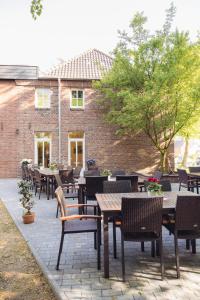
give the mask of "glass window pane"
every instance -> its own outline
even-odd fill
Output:
[[[72,98],[72,106],[77,106],[77,99],[76,98]]]
[[[36,105],[37,108],[49,108],[50,106],[50,89],[46,88],[37,88],[36,91],[37,98],[35,99],[37,100]]]
[[[50,138],[50,133],[48,132],[37,132],[39,133],[35,133],[35,136],[38,138]]]
[[[50,159],[50,143],[46,141],[45,143],[44,141],[44,166],[46,169],[49,165]]]
[[[43,166],[43,142],[37,142],[37,150],[38,154],[37,152],[38,156],[38,164],[39,166]]]
[[[69,138],[83,138],[84,136],[84,132],[80,131],[76,131],[74,132],[70,132],[69,134]]]
[[[77,157],[78,155],[77,160],[77,166],[83,167],[81,166],[83,166],[83,143],[84,142],[80,141],[78,142],[77,143]]]
[[[83,99],[80,99],[79,97],[78,102],[78,106],[81,107],[83,106]]]
[[[77,91],[72,91],[72,98],[77,98]]]
[[[76,167],[76,142],[71,142],[70,144],[71,158],[71,165],[72,167]]]
[[[83,98],[83,91],[78,91],[78,98]]]

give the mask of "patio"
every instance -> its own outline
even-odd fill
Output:
[[[159,262],[159,258],[151,258],[150,249],[150,243],[145,244],[145,252],[141,252],[139,243],[126,243],[125,248],[125,255],[127,280],[124,284],[121,279],[120,241],[119,234],[119,230],[117,230],[118,254],[118,259],[113,258],[112,240],[110,244],[110,279],[103,278],[103,257],[102,260],[102,270],[97,272],[96,263],[96,252],[93,247],[93,239],[90,234],[79,234],[66,236],[61,258],[60,271],[56,271],[55,268],[60,240],[61,226],[59,219],[55,218],[56,210],[56,199],[46,200],[46,195],[42,193],[40,201],[36,196],[36,203],[34,210],[36,213],[36,219],[35,223],[28,225],[24,225],[21,220],[22,210],[18,201],[19,197],[17,189],[17,179],[2,179],[0,182],[0,196],[31,249],[42,269],[49,280],[60,299],[149,299],[200,299],[199,277],[200,271],[200,248],[197,242],[197,254],[194,255],[185,249],[185,241],[179,241],[180,249],[181,279],[176,279],[173,235],[169,236],[168,232],[163,229],[164,254],[165,270],[165,277],[164,281],[160,281]],[[178,187],[174,184],[173,188],[174,190]],[[108,230],[112,230],[111,224]],[[109,238],[112,239],[112,233]],[[101,250],[103,253],[103,246]]]

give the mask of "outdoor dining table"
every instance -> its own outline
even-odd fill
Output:
[[[39,169],[40,174],[46,178],[47,184],[47,200],[49,200],[50,192],[50,187],[49,189],[50,184],[49,184],[50,182],[50,178],[54,178],[55,175],[59,174],[59,170],[55,169],[57,170],[52,170],[48,168],[43,168],[45,169]],[[53,196],[53,193],[52,194]]]
[[[121,201],[122,197],[139,198],[147,198],[148,196],[147,192],[137,192],[139,193],[134,193],[102,194],[96,194],[96,198],[102,214],[103,216],[103,232],[104,238],[103,236],[104,242],[104,276],[105,278],[109,278],[109,239],[108,222],[108,218],[119,214],[121,210]],[[163,215],[169,213],[174,213],[176,205],[176,200],[178,195],[185,196],[189,195],[193,195],[195,196],[197,194],[187,191],[181,191],[179,192],[164,192],[163,197]]]

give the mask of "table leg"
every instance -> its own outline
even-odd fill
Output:
[[[106,213],[104,211],[103,220],[104,237],[104,276],[105,278],[109,278],[109,240],[108,223],[108,217]]]
[[[47,176],[47,200],[49,200],[49,193],[50,195],[49,190],[49,176]]]

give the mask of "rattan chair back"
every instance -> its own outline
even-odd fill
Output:
[[[100,170],[96,169],[92,169],[90,170],[84,171],[84,177],[89,176],[100,176]]]
[[[189,169],[190,173],[195,172],[193,173],[200,172],[200,166],[195,166],[197,167],[189,167]]]
[[[69,169],[71,170],[59,170],[59,173],[62,183],[74,183],[73,170],[74,169]]]
[[[62,186],[58,186],[58,187],[55,191],[55,193],[58,205],[60,209],[61,218],[62,217],[63,217],[67,215],[67,212],[65,208],[64,195],[63,191],[61,187]]]
[[[116,178],[117,182],[119,179],[120,181],[123,180],[129,180],[131,181],[132,191],[133,192],[138,192],[138,176],[136,175],[117,175]]]
[[[36,183],[41,183],[41,178],[42,180],[41,175],[41,174],[38,169],[34,169],[35,179]]]
[[[55,174],[54,176],[55,176],[56,183],[58,187],[60,186],[61,188],[63,184],[59,174]]]
[[[170,191],[172,191],[171,182],[168,180],[162,180],[158,183],[161,184],[162,188],[161,186],[161,190],[165,192]]]
[[[187,185],[188,183],[188,176],[186,170],[182,169],[177,169],[179,180],[180,183],[183,183]]]
[[[175,223],[175,227],[177,231],[183,230],[192,231],[196,230],[200,231],[200,196],[198,195],[196,196],[178,196],[177,198]]]
[[[95,194],[98,193],[103,193],[103,182],[108,180],[108,176],[86,176],[86,196],[95,199]]]
[[[112,173],[112,177],[116,177],[118,175],[125,175],[126,174],[124,170],[113,170]]]
[[[159,180],[160,181],[163,175],[163,173],[159,171],[155,171],[154,175],[152,176],[155,178]]]
[[[122,197],[122,223],[121,228],[124,233],[142,233],[146,232],[160,234],[162,230],[162,213],[163,199],[162,197],[148,198],[126,198]]]
[[[132,192],[131,181],[129,180],[121,180],[116,181],[104,181],[103,184],[103,193],[128,193]]]

